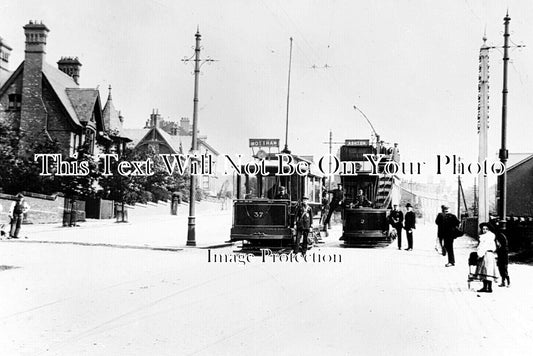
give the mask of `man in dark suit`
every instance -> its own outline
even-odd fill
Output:
[[[329,205],[329,209],[328,214],[324,222],[324,226],[329,226],[330,221],[331,217],[334,212],[342,203],[344,199],[344,193],[343,189],[342,184],[338,184],[337,189],[328,191],[328,193],[330,193],[333,195],[331,201]]]
[[[454,255],[453,244],[454,240],[457,236],[457,232],[460,222],[457,217],[453,214],[449,212],[449,207],[443,205],[443,210],[444,214],[441,226],[441,234],[444,240],[444,246],[448,255],[448,263],[444,266],[450,267],[455,265],[455,260]]]
[[[444,246],[444,238],[442,232],[442,225],[445,214],[445,210],[446,206],[442,204],[441,208],[441,212],[439,213],[438,214],[436,218],[435,223],[438,227],[438,229],[437,234],[442,253],[443,256],[447,255],[446,254],[446,250]]]
[[[412,210],[412,205],[409,203],[407,203],[406,206],[407,211],[405,215],[405,221],[404,228],[406,231],[406,235],[408,244],[407,251],[411,251],[413,248],[413,231],[416,227],[416,216],[414,212]]]
[[[401,249],[401,238],[403,225],[404,217],[402,212],[398,209],[398,205],[394,203],[393,208],[389,215],[389,223],[392,227],[396,229],[397,233],[398,247],[398,249]]]

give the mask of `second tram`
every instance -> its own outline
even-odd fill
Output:
[[[341,181],[344,189],[343,220],[343,232],[340,240],[344,242],[344,246],[359,246],[364,247],[385,246],[391,243],[392,239],[389,233],[388,215],[393,204],[398,204],[400,199],[399,177],[394,174],[386,174],[384,168],[389,162],[399,162],[399,156],[397,146],[388,149],[381,145],[373,145],[367,140],[346,140],[344,145],[340,147],[340,162],[353,162],[357,170],[357,175],[341,175]],[[370,160],[369,154],[377,161],[377,154],[381,154],[377,170]],[[362,201],[361,196],[366,198]]]

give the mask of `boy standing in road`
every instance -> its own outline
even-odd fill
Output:
[[[29,205],[25,201],[24,197],[20,192],[16,197],[16,201],[13,202],[10,208],[9,215],[11,222],[11,226],[9,236],[9,238],[17,239],[20,231],[21,225],[23,218],[23,214],[29,210]]]

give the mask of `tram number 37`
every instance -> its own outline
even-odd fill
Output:
[[[264,212],[260,211],[254,211],[252,215],[253,215],[253,217],[258,219],[263,217],[264,216]]]

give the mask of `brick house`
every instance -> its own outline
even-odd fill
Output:
[[[49,30],[44,24],[31,21],[23,27],[26,39],[24,60],[13,73],[8,71],[8,59],[11,48],[0,41],[0,119],[9,125],[20,136],[18,155],[32,157],[29,149],[33,143],[45,140],[57,140],[63,156],[71,156],[82,144],[88,144],[91,152],[95,154],[115,150],[121,150],[120,146],[126,144],[127,139],[117,132],[109,136],[111,117],[115,114],[108,97],[107,111],[102,109],[99,91],[95,88],[80,88],[79,83],[81,64],[77,57],[63,57],[57,63],[57,68],[46,63],[46,43]],[[110,121],[106,122],[104,115],[108,115]]]
[[[132,139],[127,145],[134,150],[146,150],[150,149],[159,154],[186,154],[190,151],[192,144],[192,129],[188,118],[182,118],[179,125],[173,121],[163,121],[157,109],[153,111],[143,129],[124,129],[124,135]],[[219,179],[216,175],[210,176],[206,175],[199,178],[199,186],[207,195],[215,195],[219,188]],[[207,136],[197,136],[198,153],[203,154],[207,154],[211,156],[214,164],[214,170],[216,173],[216,165],[219,154],[215,149],[206,142]]]

